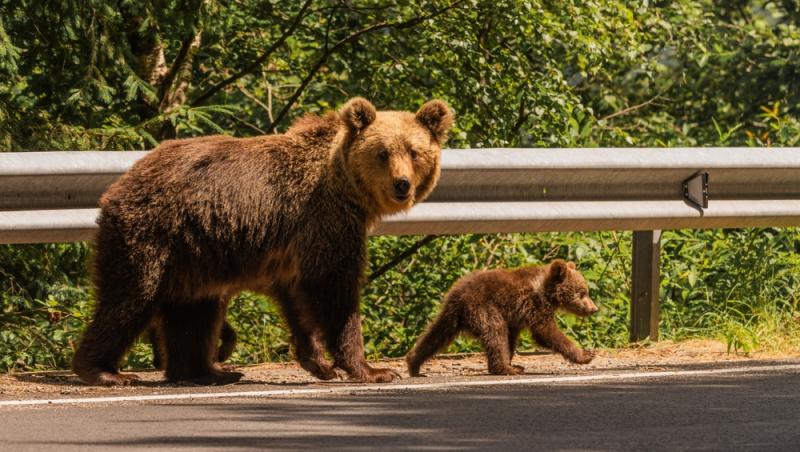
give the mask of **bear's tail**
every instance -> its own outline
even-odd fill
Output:
[[[450,344],[457,336],[461,330],[458,311],[449,307],[447,302],[443,310],[425,332],[418,340],[415,346],[406,356],[406,360],[410,376],[420,376],[420,366],[431,357]]]

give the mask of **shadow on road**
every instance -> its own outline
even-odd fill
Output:
[[[800,391],[796,391],[799,374],[738,376],[638,382],[619,384],[603,383],[542,386],[511,386],[428,392],[421,391],[307,398],[220,401],[216,403],[195,403],[148,405],[126,405],[100,408],[72,407],[55,410],[25,410],[26,424],[44,421],[49,412],[55,417],[47,430],[61,433],[16,438],[5,436],[19,447],[59,446],[114,448],[135,447],[237,449],[311,449],[331,447],[350,450],[403,448],[422,449],[562,449],[609,450],[632,449],[658,450],[693,449],[783,449],[800,443]],[[83,419],[78,427],[68,420],[78,415]]]

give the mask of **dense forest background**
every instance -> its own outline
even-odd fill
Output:
[[[449,147],[753,146],[752,152],[770,152],[770,146],[796,146],[800,138],[800,6],[796,0],[583,0],[419,0],[0,0],[0,151],[150,149],[163,139],[219,133],[244,136],[284,131],[299,114],[329,110],[355,94],[371,99],[380,108],[413,110],[432,97],[445,98],[458,114]],[[363,299],[365,337],[370,357],[403,355],[434,313],[443,292],[462,274],[478,268],[544,262],[556,257],[577,260],[602,311],[587,321],[564,317],[561,324],[583,344],[602,348],[627,344],[631,235],[626,232],[597,233],[472,235],[439,238],[365,288]],[[661,338],[711,337],[726,341],[732,350],[800,348],[800,232],[796,229],[669,231],[663,237]],[[90,244],[55,244],[0,247],[0,371],[66,367],[93,304],[86,266]],[[231,318],[242,339],[233,360],[240,364],[288,358],[287,334],[275,308],[267,299],[246,293],[232,304]],[[415,241],[416,237],[380,237],[369,242],[373,269]],[[150,365],[150,347],[137,343],[127,364],[136,368]],[[450,350],[475,350],[476,343],[460,338]],[[526,336],[522,347],[533,346]]]

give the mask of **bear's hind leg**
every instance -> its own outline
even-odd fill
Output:
[[[151,344],[153,353],[153,368],[160,370],[165,370],[166,366],[166,355],[165,340],[163,332],[163,324],[159,316],[157,314],[147,329],[148,340]]]
[[[153,356],[153,368],[160,370],[166,370],[166,358],[167,354],[164,335],[164,329],[163,324],[160,319],[156,319],[148,329],[147,333],[148,339],[152,346]],[[217,362],[223,370],[230,370],[234,366],[222,365],[232,354],[235,349],[237,341],[237,335],[235,331],[228,321],[224,320],[221,327]]]
[[[125,353],[150,322],[151,303],[125,295],[123,290],[117,290],[118,302],[111,306],[104,298],[99,299],[92,321],[85,332],[80,345],[73,359],[73,370],[86,384],[107,386],[126,385],[139,380],[136,375],[119,373],[118,368],[119,363]]]
[[[218,362],[222,363],[228,359],[232,354],[235,348],[237,341],[237,334],[233,328],[227,320],[223,320],[220,335],[220,344],[218,352]]]
[[[163,323],[167,354],[166,372],[167,380],[171,382],[188,382],[201,385],[224,384],[234,383],[242,378],[242,373],[225,371],[216,362],[219,356],[218,345],[223,322],[225,321],[226,304],[215,298],[174,301],[163,304]]]
[[[223,364],[234,352],[237,341],[237,334],[227,319],[228,306],[230,301],[226,296],[221,299],[221,315],[218,350],[216,359],[217,361],[216,367],[221,370],[226,371],[232,371],[234,366]]]

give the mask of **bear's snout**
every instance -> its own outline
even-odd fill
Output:
[[[411,184],[408,178],[404,177],[400,177],[395,179],[393,183],[394,191],[395,198],[399,201],[405,201],[409,196],[409,191],[411,187]]]
[[[595,303],[590,298],[586,297],[582,300],[582,306],[583,310],[586,314],[587,315],[591,315],[597,312],[599,309]]]

